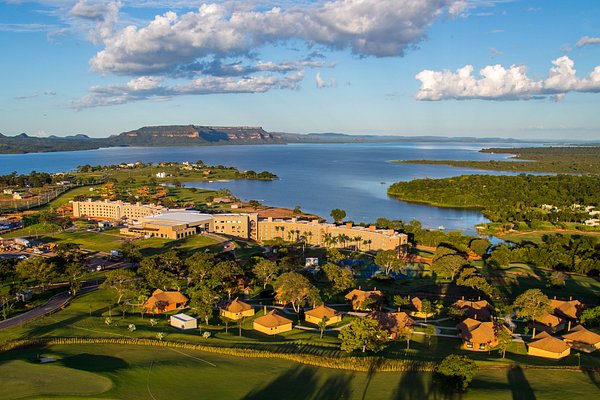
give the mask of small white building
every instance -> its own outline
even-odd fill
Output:
[[[170,318],[170,325],[174,327],[182,330],[195,329],[197,328],[197,319],[186,314],[180,313],[181,314],[172,315]]]
[[[158,178],[166,178],[167,174],[164,172],[159,172],[154,175]]]

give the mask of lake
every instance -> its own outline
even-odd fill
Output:
[[[391,183],[419,178],[438,178],[477,173],[495,174],[495,172],[464,169],[435,165],[397,164],[389,161],[398,159],[479,160],[506,159],[506,155],[479,153],[480,148],[499,147],[499,143],[480,143],[473,145],[463,143],[397,142],[391,143],[317,144],[266,145],[191,147],[109,148],[86,151],[0,155],[0,175],[14,171],[25,173],[32,170],[51,172],[70,171],[83,164],[100,165],[128,162],[192,161],[201,160],[210,165],[219,164],[236,167],[243,170],[268,171],[275,173],[281,179],[273,181],[188,182],[187,187],[217,189],[226,188],[242,200],[257,200],[272,206],[292,208],[299,204],[304,211],[330,219],[329,212],[334,208],[345,209],[348,218],[356,222],[372,222],[379,217],[409,221],[415,218],[431,229],[443,226],[448,230],[460,229],[474,234],[473,226],[487,221],[479,211],[471,210],[441,208],[398,201],[388,196],[386,190]]]

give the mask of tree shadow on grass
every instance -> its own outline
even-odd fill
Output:
[[[512,392],[512,396],[513,400],[535,400],[536,398],[534,391],[527,380],[521,367],[516,366],[509,369],[507,373],[508,380],[509,386]]]
[[[433,374],[419,371],[411,371],[403,373],[402,378],[395,389],[391,399],[400,400],[427,399],[435,400],[460,398],[460,393],[455,393],[450,390],[445,390],[439,383],[434,381]]]
[[[103,355],[90,354],[86,353],[82,353],[74,356],[68,357],[62,359],[62,364],[67,367],[91,372],[113,372],[122,369],[128,368],[129,364],[121,358]]]
[[[354,374],[345,373],[338,373],[328,378],[324,382],[320,382],[315,368],[303,366],[296,366],[289,369],[270,382],[254,390],[244,397],[244,400],[263,400],[274,399],[299,400],[310,399],[317,400],[349,398],[351,394],[351,381]]]
[[[585,370],[584,372],[589,379],[596,387],[600,388],[600,373],[592,370]]]

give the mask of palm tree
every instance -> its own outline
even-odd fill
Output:
[[[360,250],[360,245],[362,237],[357,235],[358,236],[354,236],[353,241],[356,243],[355,250]]]
[[[322,236],[322,240],[325,245],[325,247],[329,248],[329,247],[332,243],[332,237],[331,233],[323,233]]]
[[[337,236],[337,240],[341,245],[342,243],[342,247],[345,247],[345,241],[346,235],[342,234],[340,234]]]

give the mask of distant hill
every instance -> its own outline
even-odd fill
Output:
[[[429,136],[353,135],[331,132],[302,134],[278,132],[267,132],[261,127],[227,127],[188,125],[166,125],[164,126],[149,126],[125,132],[105,138],[91,138],[84,134],[62,137],[53,135],[48,137],[33,137],[24,133],[14,136],[6,136],[0,133],[0,154],[15,153],[70,151],[97,149],[101,147],[139,146],[143,147],[166,146],[191,146],[257,144],[319,143],[415,142],[413,141],[428,142],[500,143],[516,143],[525,141],[516,139],[498,138],[452,137]]]
[[[106,139],[108,144],[119,146],[167,146],[190,145],[235,144],[262,144],[285,143],[281,135],[268,133],[262,127],[221,127],[186,125],[171,125],[167,126],[157,126],[143,127],[139,129],[122,133],[116,136],[112,136]]]

